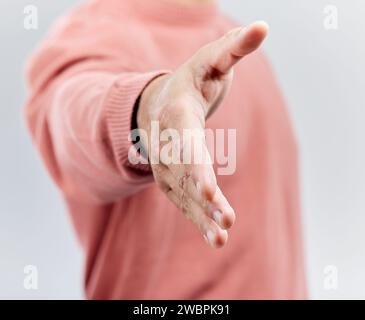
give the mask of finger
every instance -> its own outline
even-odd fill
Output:
[[[175,176],[173,172],[170,170],[164,174],[164,184],[159,187],[163,190],[175,189],[180,189],[181,194],[180,197],[187,201],[195,202],[199,206],[200,206],[206,215],[211,218],[223,229],[229,229],[234,223],[235,219],[235,215],[234,211],[218,186],[216,186],[216,190],[211,200],[208,200],[197,186],[201,184],[201,180],[196,184],[191,176],[185,175],[181,177]]]
[[[235,219],[235,214],[233,209],[219,187],[217,185],[215,194],[212,200],[208,201],[197,189],[192,179],[188,179],[185,183],[184,197],[187,200],[196,202],[204,211],[207,216],[211,218],[223,229],[228,229],[232,227],[234,223]],[[177,180],[174,185],[178,185]]]
[[[174,124],[180,135],[179,154],[180,163],[171,163],[167,164],[174,176],[183,184],[191,178],[193,179],[196,189],[208,200],[212,199],[215,193],[217,185],[215,175],[212,164],[213,164],[205,139],[204,122],[199,115],[195,114],[192,112],[186,112],[187,108],[180,114],[179,121]],[[189,103],[189,106],[193,109],[201,109],[201,107],[196,100],[192,99]]]
[[[188,192],[190,196],[194,198],[198,202],[204,205],[204,202],[213,199],[217,188],[217,182],[211,159],[205,142],[199,139],[194,141],[194,145],[189,147],[185,144],[182,150],[184,162],[182,165],[176,164],[172,164],[168,166],[169,169],[177,181],[178,186]]]
[[[224,245],[228,236],[224,230],[232,226],[234,219],[234,213],[228,202],[224,197],[219,188],[217,190],[212,202],[207,205],[204,205],[194,200],[200,196],[195,194],[195,197],[191,197],[191,192],[186,192],[190,189],[181,188],[173,174],[164,166],[159,166],[158,169],[161,176],[156,178],[156,182],[161,189],[174,204],[183,212],[186,217],[199,227],[199,229],[207,242],[213,247],[220,247]],[[191,179],[188,187],[194,188]]]
[[[227,231],[220,228],[217,223],[207,216],[203,208],[193,201],[189,201],[181,197],[181,190],[172,188],[166,195],[177,207],[181,209],[185,216],[197,226],[203,237],[210,246],[214,248],[219,248],[225,245],[227,241],[228,237]]]
[[[226,243],[228,239],[228,233],[227,231],[220,228],[216,222],[215,222],[210,218],[203,214],[202,214],[198,216],[198,221],[197,223],[199,227],[199,229],[207,243],[212,247],[215,248],[219,248],[223,247]]]
[[[224,229],[228,229],[232,227],[235,221],[235,213],[233,209],[219,187],[218,186],[215,195],[211,202],[209,202],[207,207],[206,212],[220,227]]]
[[[246,27],[242,27],[234,29],[229,32],[221,38],[207,45],[201,49],[197,56],[196,66],[200,68],[204,65],[221,75],[229,73],[230,69],[241,59],[255,50],[259,47],[265,38],[268,32],[268,26],[265,22],[259,21]]]

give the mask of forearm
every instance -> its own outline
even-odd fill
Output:
[[[43,144],[46,134],[50,137],[52,148],[42,148],[44,157],[54,159],[52,166],[57,166],[58,170],[57,182],[66,194],[72,197],[72,192],[75,188],[83,190],[85,201],[109,202],[139,190],[147,183],[151,181],[150,169],[147,165],[139,164],[135,165],[129,161],[128,152],[133,145],[128,138],[131,128],[131,120],[134,106],[137,99],[143,90],[160,72],[144,73],[124,73],[117,75],[105,72],[83,72],[58,83],[53,93],[45,98],[41,106],[35,110],[40,116],[27,120],[34,122],[31,126],[37,144]],[[38,135],[41,130],[48,130],[42,134]]]

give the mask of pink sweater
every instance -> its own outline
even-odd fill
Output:
[[[214,40],[237,25],[219,11],[216,4],[203,4],[187,7],[164,0],[95,0],[79,6],[59,21],[30,61],[28,75],[30,95],[26,108],[27,121],[34,140],[52,177],[62,192],[86,258],[84,283],[87,298],[100,299],[176,299],[306,298],[300,226],[296,145],[283,100],[269,66],[262,53],[251,54],[235,67],[235,77],[230,93],[217,111],[206,123],[209,128],[237,129],[237,167],[234,175],[217,177],[220,186],[237,214],[236,225],[231,229],[228,244],[223,249],[215,250],[207,246],[196,229],[162,193],[155,184],[148,165],[131,165],[127,157],[132,113],[136,100],[149,81],[166,70],[172,70],[182,63],[204,44]]]

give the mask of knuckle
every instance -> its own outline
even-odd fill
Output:
[[[185,172],[178,180],[178,184],[179,188],[183,191],[183,196],[184,196],[186,189],[187,191],[188,181],[191,176],[191,173],[187,172]]]

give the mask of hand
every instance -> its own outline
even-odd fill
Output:
[[[266,36],[268,28],[264,22],[257,22],[247,27],[234,29],[219,39],[206,45],[199,50],[186,62],[171,74],[160,76],[149,84],[142,94],[137,116],[137,122],[139,129],[144,129],[150,137],[151,121],[158,121],[160,132],[166,129],[174,129],[181,133],[186,129],[193,129],[203,132],[202,139],[198,140],[199,148],[186,150],[185,145],[180,146],[179,155],[188,152],[194,153],[198,149],[203,157],[209,157],[204,135],[205,121],[220,104],[226,93],[232,80],[233,74],[232,67],[241,59],[258,48]],[[175,205],[180,208],[187,218],[197,225],[208,244],[216,248],[223,246],[226,242],[228,235],[226,230],[233,225],[235,218],[234,211],[218,186],[212,165],[206,162],[200,163],[167,163],[162,160],[157,164],[151,164],[155,181],[160,188]],[[160,152],[161,146],[155,148],[141,137],[150,159]]]

